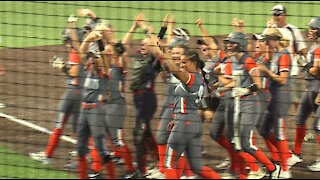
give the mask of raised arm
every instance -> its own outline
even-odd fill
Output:
[[[234,27],[236,32],[240,32],[245,33],[244,30],[244,20],[236,18],[233,18],[232,22],[231,20],[231,25]]]
[[[77,11],[77,15],[81,17],[86,17],[87,16],[92,18],[93,19],[97,19],[98,17],[97,16],[92,10],[88,9],[80,9],[78,10]]]
[[[164,39],[163,38],[167,30],[169,21],[168,22],[169,18],[169,14],[167,14],[164,19],[160,30],[158,34],[158,38],[160,39]]]
[[[100,32],[93,30],[95,31],[90,32],[83,41],[80,47],[80,55],[81,63],[83,64],[86,59],[86,55],[88,51],[89,47],[89,44],[93,42],[95,42],[103,38],[102,34]]]
[[[77,52],[79,52],[81,43],[80,38],[82,38],[78,36],[78,31],[76,23],[77,23],[77,19],[74,15],[70,15],[70,17],[68,19],[68,27],[70,30],[70,34],[72,45]]]
[[[210,38],[210,36],[206,29],[202,26],[202,20],[200,19],[199,18],[196,22],[197,25],[199,29],[203,39],[210,49],[211,50],[210,53],[210,57],[212,58],[216,56],[217,56],[218,51],[219,49],[218,45],[214,42],[212,38]]]
[[[167,29],[168,33],[167,44],[173,39],[174,35],[173,30],[174,30],[175,20],[173,16],[169,19]]]
[[[129,50],[130,49],[131,51],[132,47],[132,44],[131,44],[133,37],[133,35],[135,32],[140,26],[140,22],[143,21],[144,21],[144,15],[143,13],[139,13],[135,19],[135,20],[131,27],[124,37],[122,41],[123,45],[124,43],[125,48]]]

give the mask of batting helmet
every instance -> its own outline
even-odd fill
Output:
[[[183,38],[187,40],[187,42],[190,38],[190,36],[188,30],[183,28],[175,28],[173,31],[173,32],[175,35],[175,36]]]
[[[311,19],[308,24],[309,28],[313,29],[317,31],[316,34],[316,38],[320,37],[320,17],[315,17]]]
[[[247,48],[248,43],[248,39],[245,35],[244,33],[240,32],[232,32],[232,34],[231,32],[225,40],[224,41],[226,45],[229,42],[233,42],[238,44],[238,45],[236,49],[237,52],[244,52]]]
[[[187,47],[188,47],[189,43],[189,41],[184,38],[180,37],[175,37],[169,42],[168,47],[170,49],[171,49],[176,46],[179,45],[183,45]]]
[[[311,19],[308,24],[309,27],[312,28],[320,29],[320,17],[315,17]]]

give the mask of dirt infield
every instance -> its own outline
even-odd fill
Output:
[[[54,126],[57,105],[60,97],[64,93],[65,79],[63,73],[49,67],[48,59],[55,55],[59,55],[63,57],[67,57],[64,47],[60,45],[58,46],[48,46],[18,49],[6,49],[0,50],[0,61],[3,62],[6,72],[5,76],[0,77],[1,88],[0,89],[0,102],[5,103],[7,107],[0,110],[2,112],[34,123],[47,128],[51,130]],[[0,145],[9,147],[24,155],[44,149],[48,140],[48,135],[36,131],[6,120],[5,118],[0,118]],[[305,168],[316,158],[316,152],[319,151],[319,145],[314,141],[312,142],[305,142],[303,146],[303,162],[297,165],[292,168],[293,177],[299,179],[316,179],[320,177],[320,173],[312,173]],[[204,164],[213,167],[226,157],[227,153],[209,137],[208,133],[209,121],[204,124],[203,146],[207,152],[204,156]],[[134,109],[132,103],[132,96],[127,85],[126,95],[128,106],[128,115],[125,124],[126,140],[133,151],[132,138],[132,130],[134,123]],[[54,160],[53,165],[58,170],[62,170],[68,159],[67,152],[73,149],[73,145],[62,140],[54,155]],[[158,97],[158,110],[152,123],[155,131],[159,118],[159,114],[165,92],[165,85],[160,78],[157,78],[156,90]],[[290,147],[293,145],[294,129],[294,121],[290,118],[287,123],[287,135]],[[265,146],[260,136],[257,135],[257,145],[265,150]],[[123,173],[122,166],[117,166],[117,175],[120,179]],[[63,134],[71,135],[71,126],[67,125]],[[312,121],[311,117],[308,123],[308,128],[311,128]]]

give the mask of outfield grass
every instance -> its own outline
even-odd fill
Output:
[[[37,2],[0,1],[0,8],[1,13],[0,44],[3,47],[20,47],[61,44],[60,36],[62,28],[66,26],[67,17],[71,14],[75,13],[78,8],[88,8],[93,10],[101,17],[109,20],[119,31],[118,38],[122,38],[125,32],[129,29],[136,14],[143,11],[157,30],[160,26],[163,18],[168,12],[174,15],[178,26],[184,27],[190,30],[192,35],[198,35],[198,30],[194,23],[199,17],[203,19],[206,27],[211,34],[227,34],[233,30],[229,25],[232,18],[236,17],[244,19],[249,27],[245,28],[247,32],[261,32],[270,16],[270,11],[273,5],[278,3],[267,1],[255,2],[251,1],[247,2],[239,1],[214,1],[210,2],[206,1],[126,1],[59,1]],[[306,28],[306,25],[310,18],[317,15],[317,11],[320,7],[320,3],[315,1],[311,3],[305,2],[295,2],[291,1],[282,3],[287,7],[289,15],[288,21],[296,25],[301,28]],[[84,19],[80,19],[81,26]]]
[[[21,179],[77,179],[77,177],[64,172],[55,170],[51,167],[47,165],[44,165],[39,162],[32,160],[28,157],[19,154],[9,149],[0,146],[0,179],[4,178],[7,179],[16,179],[14,178]]]

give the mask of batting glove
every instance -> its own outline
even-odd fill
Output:
[[[232,89],[232,97],[240,97],[246,95],[247,95],[251,92],[250,91],[248,88],[244,88],[236,87]]]
[[[53,58],[49,60],[50,65],[55,69],[59,69],[60,70],[65,66],[65,62],[64,61],[61,57],[55,56]]]

